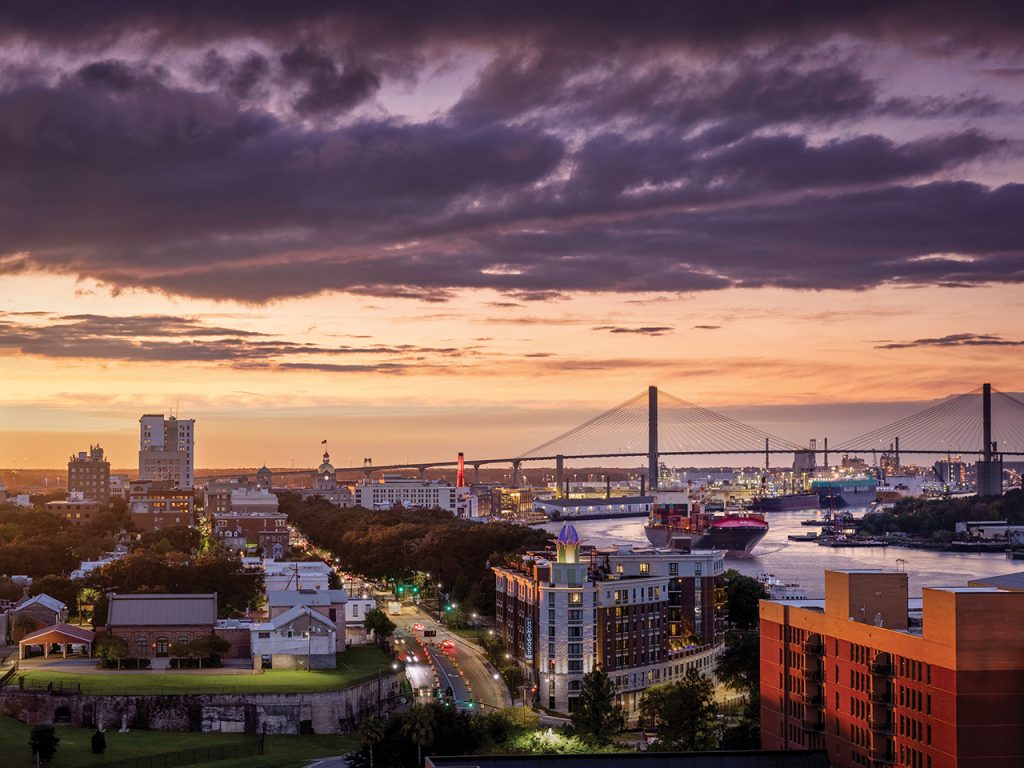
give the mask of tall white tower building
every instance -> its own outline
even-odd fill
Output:
[[[194,482],[195,419],[181,420],[174,416],[165,419],[163,415],[145,414],[140,420],[139,480],[171,481],[172,487],[191,490]]]

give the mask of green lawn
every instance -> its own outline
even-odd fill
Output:
[[[50,768],[75,768],[79,766],[92,766],[120,759],[165,753],[211,746],[259,740],[258,737],[235,734],[214,734],[138,731],[123,734],[113,731],[106,732],[107,748],[103,755],[92,755],[91,750],[92,730],[58,725],[56,731],[61,740]],[[218,761],[201,764],[210,768],[254,768],[302,764],[317,758],[349,752],[359,744],[357,736],[310,735],[306,736],[267,736],[265,755]],[[0,717],[0,739],[4,752],[2,764],[8,768],[34,768],[35,762],[28,747],[30,726],[8,717]]]
[[[257,674],[193,674],[186,671],[170,671],[159,673],[120,672],[116,671],[89,673],[65,673],[59,670],[28,671],[24,677],[36,684],[79,683],[83,694],[105,695],[130,694],[243,693],[271,693],[337,690],[376,677],[379,666],[390,672],[391,658],[375,646],[356,646],[338,655],[338,668],[334,670],[293,671],[289,670],[270,670]],[[18,685],[16,679],[10,685]]]
[[[455,629],[447,627],[446,630],[463,638],[475,641],[478,637],[482,637],[487,635],[488,631],[488,627],[480,627],[479,629],[472,627],[466,627]]]

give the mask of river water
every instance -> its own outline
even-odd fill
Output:
[[[749,559],[726,559],[726,565],[754,578],[766,572],[786,582],[798,582],[812,599],[824,596],[824,570],[878,568],[886,570],[907,570],[910,596],[920,596],[922,586],[964,586],[968,580],[1024,570],[1024,564],[1008,560],[1002,553],[948,553],[889,546],[885,547],[848,549],[824,547],[812,542],[792,542],[787,538],[790,534],[821,530],[802,526],[800,521],[816,516],[817,512],[804,510],[766,515],[770,528],[768,534],[757,545]],[[623,544],[649,545],[643,530],[647,518],[615,518],[574,522],[582,543],[603,546]],[[537,526],[556,535],[564,523],[554,522]],[[850,509],[858,518],[865,510]]]

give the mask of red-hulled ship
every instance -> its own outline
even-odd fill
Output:
[[[725,550],[729,557],[748,557],[756,544],[767,534],[769,526],[762,515],[748,512],[727,514],[715,516],[705,511],[700,499],[694,499],[688,490],[660,492],[655,495],[651,513],[645,532],[649,541],[657,547],[668,547],[673,538],[689,538],[691,548]]]

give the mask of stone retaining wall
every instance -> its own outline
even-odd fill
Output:
[[[45,691],[25,691],[9,685],[0,690],[0,714],[10,716],[31,725],[48,724],[69,718],[72,726],[118,729],[126,716],[128,728],[143,730],[286,734],[305,732],[328,734],[350,732],[364,718],[376,713],[378,708],[378,681],[374,679],[342,690],[329,692],[102,696],[57,694]],[[408,695],[402,696],[400,685],[405,675],[392,673],[381,678],[380,693],[384,712],[399,709],[410,703]]]

